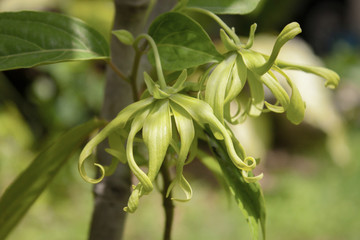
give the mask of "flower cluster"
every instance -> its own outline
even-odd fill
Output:
[[[185,194],[185,198],[173,200],[186,201],[192,198],[192,190],[190,185],[183,175],[183,169],[190,151],[196,149],[198,131],[210,130],[216,139],[224,141],[227,152],[235,167],[240,170],[245,181],[250,182],[259,180],[263,175],[254,176],[250,173],[256,166],[255,159],[246,155],[241,145],[235,138],[227,124],[238,121],[230,113],[230,103],[238,97],[247,83],[251,94],[246,108],[237,116],[259,116],[263,111],[286,112],[287,119],[296,124],[300,123],[304,118],[305,105],[297,88],[288,76],[284,73],[283,69],[296,69],[322,76],[327,80],[326,85],[333,88],[338,84],[339,76],[332,71],[324,68],[296,65],[281,61],[276,59],[282,46],[289,40],[294,37],[302,31],[297,23],[291,23],[285,27],[278,37],[276,41],[270,56],[251,50],[256,26],[252,26],[247,44],[241,44],[234,32],[226,32],[222,29],[220,33],[222,41],[228,52],[224,54],[224,59],[213,67],[208,69],[200,79],[197,87],[201,89],[202,82],[206,80],[206,86],[204,94],[204,100],[186,95],[187,71],[183,70],[173,85],[168,87],[162,72],[159,55],[155,44],[149,36],[145,36],[152,46],[155,56],[158,82],[154,82],[148,74],[144,72],[144,79],[147,89],[141,100],[130,105],[124,109],[101,131],[94,138],[90,140],[81,153],[79,163],[79,170],[82,177],[88,182],[97,183],[101,181],[104,176],[110,173],[116,164],[111,164],[110,168],[94,163],[101,171],[101,178],[93,179],[86,175],[84,163],[92,154],[97,145],[108,138],[110,148],[106,151],[115,157],[116,161],[126,163],[140,182],[134,187],[125,211],[133,212],[137,209],[140,197],[149,193],[153,190],[153,184],[169,152],[174,151],[177,156],[175,160],[176,175],[167,190],[168,195],[175,186],[179,186]],[[143,143],[146,147],[148,156],[143,163],[148,167],[146,174],[139,166],[140,158],[134,153],[134,141]],[[264,86],[268,88],[277,100],[275,105],[265,101]],[[291,97],[280,83],[276,74],[284,77],[291,90]],[[141,131],[142,137],[139,137]]]
[[[196,126],[195,128],[194,123],[203,128],[210,126],[220,139],[224,140],[229,155],[235,166],[243,171],[244,179],[249,182],[258,180],[262,175],[255,177],[248,176],[248,172],[254,169],[256,165],[255,159],[251,157],[246,157],[241,145],[234,145],[232,134],[226,126],[222,124],[214,114],[212,109],[205,101],[179,93],[184,87],[184,83],[187,78],[186,69],[180,75],[173,86],[161,89],[145,72],[144,77],[148,92],[150,96],[132,104],[124,109],[100,132],[92,139],[88,143],[80,154],[79,168],[81,176],[89,182],[94,183],[100,182],[108,170],[96,163],[95,165],[100,168],[102,175],[99,179],[91,179],[86,175],[84,163],[91,155],[95,147],[101,142],[109,137],[110,147],[107,151],[118,159],[123,162],[126,160],[133,174],[137,177],[139,181],[138,185],[133,187],[133,191],[129,199],[128,205],[124,210],[130,212],[134,212],[137,208],[140,197],[152,191],[153,187],[153,183],[162,165],[169,147],[179,154],[176,160],[176,175],[168,190],[168,194],[177,183],[186,195],[186,199],[176,199],[174,200],[186,201],[190,199],[192,195],[191,187],[183,175],[183,168],[192,144],[196,141],[195,136]],[[133,146],[136,135],[142,130],[142,140],[146,145],[148,152],[148,172],[146,173],[139,167],[134,156]],[[126,149],[123,147],[126,140]],[[178,142],[180,137],[180,147]]]
[[[325,85],[331,88],[335,88],[339,81],[339,76],[334,72],[328,69],[320,67],[306,66],[297,65],[282,61],[276,59],[283,45],[301,32],[301,29],[298,23],[293,22],[287,25],[278,36],[270,56],[251,50],[254,39],[254,35],[256,28],[256,24],[251,26],[250,35],[247,44],[241,44],[238,39],[231,39],[224,30],[220,31],[221,40],[228,51],[225,55],[225,59],[214,68],[213,71],[207,74],[207,81],[205,95],[205,101],[210,104],[219,120],[223,123],[224,118],[229,122],[235,122],[241,116],[243,120],[246,115],[257,117],[265,110],[280,113],[285,112],[288,119],[295,124],[299,124],[304,118],[305,105],[296,86],[284,72],[283,69],[294,69],[318,75],[326,79]],[[247,82],[251,96],[245,110],[240,114],[240,109],[238,109],[237,118],[231,116],[230,111],[230,102],[237,98]],[[275,105],[265,101],[264,86],[268,88],[276,99]],[[285,88],[281,85],[276,73],[284,78],[291,89],[291,96],[287,93]]]

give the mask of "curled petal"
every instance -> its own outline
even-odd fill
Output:
[[[95,164],[95,166],[99,167],[101,171],[101,176],[97,179],[93,179],[87,176],[85,169],[84,163],[92,154],[97,145],[107,138],[111,133],[115,131],[124,127],[129,120],[133,118],[136,112],[146,107],[153,102],[153,98],[147,98],[137,102],[130,105],[124,109],[107,125],[93,138],[89,141],[83,149],[80,155],[79,160],[78,166],[80,174],[84,180],[90,183],[97,183],[101,181],[105,175],[105,168],[98,164]]]
[[[224,139],[228,154],[233,162],[238,168],[246,170],[251,170],[255,167],[254,163],[247,164],[238,156],[235,150],[231,137],[228,132],[224,125],[217,119],[213,112],[211,107],[205,102],[201,100],[184,95],[180,94],[174,94],[169,98],[174,102],[179,105],[187,111],[196,122],[203,126],[208,123],[212,128],[221,133]]]
[[[140,184],[138,184],[135,188],[133,185],[133,190],[129,198],[127,207],[126,207],[123,209],[125,212],[134,213],[136,210],[139,204],[139,200],[142,195],[141,192],[142,185]]]
[[[276,104],[274,105],[275,104],[271,104],[265,101],[265,104],[268,110],[272,111],[270,112],[280,113],[284,113],[285,111],[284,107],[282,106],[280,106]]]
[[[256,182],[262,179],[263,177],[263,173],[260,174],[256,176],[248,176],[248,172],[244,170],[242,170],[242,175],[245,181],[245,182],[249,183]]]
[[[290,101],[289,97],[287,93],[275,77],[275,76],[269,73],[266,73],[260,77],[261,81],[268,87],[274,96],[284,108],[286,110],[290,102]]]
[[[175,121],[178,132],[180,136],[180,144],[181,144],[179,153],[178,157],[176,161],[176,177],[170,185],[167,191],[167,196],[169,194],[176,183],[178,183],[184,192],[186,196],[186,200],[176,199],[174,200],[187,201],[192,197],[192,190],[189,184],[186,180],[183,175],[183,167],[193,141],[195,136],[195,131],[192,119],[190,115],[182,108],[176,104],[171,104],[171,108]]]
[[[168,197],[171,191],[177,183],[178,183],[180,187],[183,191],[185,194],[186,198],[184,199],[174,198],[170,198],[173,200],[182,202],[186,202],[190,200],[191,200],[193,193],[192,194],[192,189],[190,185],[183,175],[181,175],[178,181],[176,178],[175,180],[171,182],[170,186],[168,188],[167,192],[166,197]]]
[[[126,148],[126,153],[129,166],[134,175],[135,175],[143,186],[145,192],[147,193],[151,191],[152,191],[153,187],[152,183],[148,176],[143,172],[137,164],[134,158],[133,149],[133,141],[136,134],[140,131],[143,126],[145,120],[151,109],[147,108],[136,116],[132,123],[130,132],[129,133]]]
[[[267,62],[257,69],[255,70],[258,74],[262,75],[268,71],[270,70],[270,69],[273,65],[280,51],[280,50],[285,43],[292,39],[302,31],[299,24],[295,22],[293,22],[287,25],[286,25],[277,38],[276,42],[275,43],[271,54]]]
[[[284,76],[290,86],[292,90],[290,101],[290,103],[286,111],[287,118],[294,124],[298,124],[301,123],[304,118],[305,112],[305,104],[298,89],[294,83],[291,80],[280,68],[276,67],[274,69]]]

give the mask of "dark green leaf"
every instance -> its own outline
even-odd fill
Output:
[[[195,21],[183,14],[175,12],[170,12],[162,15],[155,19],[151,26],[150,25],[149,33],[153,38],[157,45],[159,52],[163,69],[168,70],[184,70],[182,69],[193,67],[210,62],[215,62],[221,60],[222,56],[217,51],[210,38],[201,26]],[[150,62],[154,62],[154,56],[150,52],[149,56]]]
[[[8,12],[0,13],[0,71],[19,68],[26,68],[35,66],[40,64],[44,64],[75,60],[104,59],[109,58],[109,48],[108,44],[102,35],[81,21],[70,17],[55,13],[45,12],[36,12],[25,11],[21,12]]]
[[[255,9],[258,4],[260,0],[189,0],[187,6],[190,7],[198,7],[209,10],[210,11],[217,14],[246,14],[251,12]]]
[[[11,231],[21,219],[54,177],[74,151],[85,139],[92,131],[104,125],[103,121],[93,120],[74,128],[66,133],[50,146],[39,154],[26,170],[20,174],[16,180],[7,188],[0,200],[0,239],[4,239]]]
[[[212,149],[218,161],[229,188],[234,196],[237,203],[242,212],[247,219],[251,231],[252,239],[259,239],[259,233],[260,227],[262,230],[263,239],[265,239],[265,204],[264,199],[260,185],[257,183],[246,183],[239,169],[235,167],[228,155],[225,147],[223,143],[211,135],[209,138]]]

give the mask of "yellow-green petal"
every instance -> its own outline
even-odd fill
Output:
[[[294,124],[299,124],[303,121],[305,114],[305,106],[306,106],[297,87],[296,86],[286,74],[280,69],[279,68],[275,68],[276,72],[277,71],[284,76],[290,86],[292,90],[290,101],[290,103],[286,111],[287,118]]]
[[[216,66],[212,73],[210,75],[207,81],[205,93],[205,101],[213,108],[215,116],[219,119],[222,124],[224,121],[224,115],[223,110],[224,112],[225,95],[228,84],[231,81],[233,68],[238,54],[232,54]]]
[[[143,172],[137,164],[134,158],[133,147],[133,142],[136,134],[140,131],[143,126],[145,120],[149,113],[151,109],[150,107],[145,109],[141,112],[137,114],[137,115],[134,119],[131,125],[131,129],[128,136],[126,148],[126,152],[128,164],[132,172],[138,179],[143,186],[145,194],[151,191],[152,191],[153,187],[152,183],[148,176]]]
[[[306,66],[294,64],[288,62],[277,60],[276,65],[281,68],[290,69],[300,70],[309,73],[317,75],[325,79],[326,80],[325,85],[327,87],[333,89],[337,87],[340,80],[340,79],[339,75],[335,72],[329,69],[323,67],[311,66]]]
[[[148,149],[149,155],[149,168],[148,175],[152,182],[157,175],[163,162],[169,145],[172,138],[172,131],[170,111],[169,102],[166,98],[165,100],[158,100],[150,113],[144,122],[143,131],[142,133],[144,142]]]
[[[290,102],[289,96],[288,95],[284,88],[283,88],[275,77],[275,76],[269,73],[266,73],[260,77],[261,81],[268,87],[274,96],[284,108],[286,110]]]
[[[251,170],[255,167],[256,163],[251,161],[250,164],[245,163],[237,154],[234,147],[231,137],[229,134],[228,130],[216,117],[213,112],[211,107],[205,102],[201,100],[181,94],[174,94],[169,98],[174,102],[184,108],[199,125],[205,126],[205,124],[209,124],[211,127],[211,129],[215,129],[216,131],[221,133],[224,139],[227,150],[229,155],[235,166],[236,166],[240,169]]]
[[[264,91],[263,84],[260,79],[260,76],[250,71],[248,73],[248,82],[250,90],[251,100],[251,104],[248,113],[251,116],[256,117],[260,115],[261,115],[263,109],[265,96]]]
[[[190,115],[182,108],[176,104],[171,104],[171,108],[175,121],[176,126],[180,137],[180,150],[178,156],[176,160],[176,177],[170,185],[167,192],[168,196],[175,184],[179,183],[182,190],[183,190],[187,198],[183,200],[181,199],[174,198],[174,200],[187,201],[191,199],[192,195],[192,191],[191,187],[184,177],[183,174],[183,168],[191,146],[195,136],[195,131],[193,121]]]
[[[112,132],[125,127],[126,123],[133,118],[136,112],[140,111],[146,107],[153,102],[153,98],[146,98],[146,99],[139,101],[128,106],[124,109],[103,129],[93,138],[89,141],[83,149],[80,155],[79,160],[78,166],[80,174],[84,180],[90,183],[97,183],[101,181],[105,175],[105,169],[99,164],[93,164],[100,168],[101,174],[98,179],[93,179],[87,176],[85,169],[84,163],[92,154],[97,145],[107,138]]]
[[[302,31],[299,24],[295,22],[289,23],[291,24],[286,25],[277,38],[276,42],[275,43],[271,54],[266,63],[260,67],[255,71],[259,74],[262,75],[268,71],[273,65],[280,51],[280,50],[285,43],[292,39]]]
[[[156,84],[149,75],[145,72],[144,73],[144,80],[147,87],[147,89],[152,96],[156,99],[163,99],[168,97],[169,95],[169,94],[165,92],[160,89],[159,85]]]

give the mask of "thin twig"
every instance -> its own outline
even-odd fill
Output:
[[[169,170],[165,163],[161,168],[161,173],[163,177],[164,184],[162,193],[163,199],[163,204],[165,212],[165,224],[164,231],[163,240],[170,240],[171,238],[171,233],[173,220],[174,214],[174,207],[173,202],[171,199],[171,191],[168,197],[166,196],[167,192],[167,190],[171,182],[169,171]]]
[[[107,62],[114,72],[121,78],[127,82],[129,82],[129,79],[119,70],[120,69],[116,67],[111,61],[112,60],[108,61]]]

